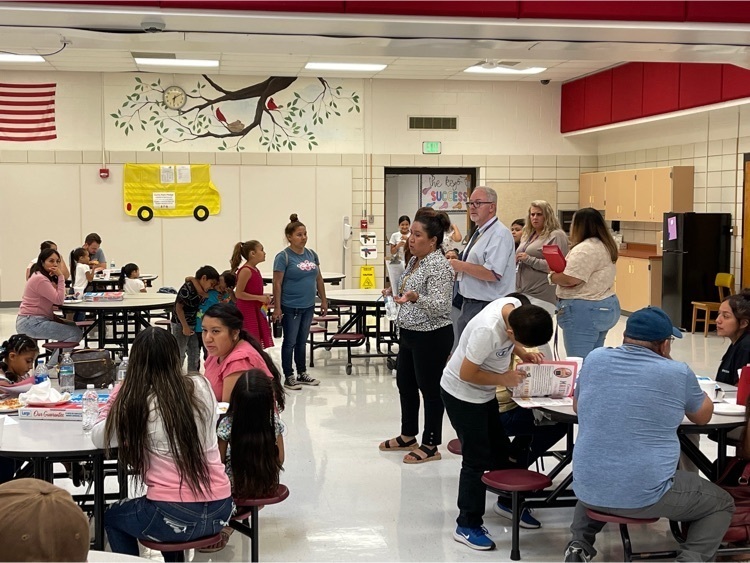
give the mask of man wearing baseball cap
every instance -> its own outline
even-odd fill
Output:
[[[677,429],[685,416],[695,424],[706,424],[713,415],[713,403],[700,388],[694,373],[687,364],[671,360],[671,340],[682,337],[664,311],[656,307],[647,307],[632,314],[627,321],[622,346],[614,348],[599,348],[590,353],[584,361],[575,391],[574,408],[578,414],[579,430],[573,456],[573,485],[578,501],[571,527],[572,539],[565,553],[565,561],[590,561],[596,554],[594,547],[595,536],[605,524],[586,517],[586,509],[633,518],[664,517],[674,521],[691,522],[685,540],[680,546],[678,561],[712,561],[730,522],[735,507],[731,496],[719,487],[696,474],[676,469],[680,454]]]
[[[88,519],[76,504],[68,492],[47,482],[35,479],[16,479],[0,485],[0,544],[2,551],[0,561],[62,561],[83,562],[87,560],[90,543]]]

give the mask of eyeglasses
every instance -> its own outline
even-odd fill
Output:
[[[479,207],[484,204],[491,204],[495,202],[487,201],[483,201],[477,200],[475,201],[469,201],[468,204],[469,207]]]

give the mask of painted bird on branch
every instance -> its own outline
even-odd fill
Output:
[[[266,108],[271,111],[277,110],[282,106],[278,106],[274,101],[272,97],[269,97],[266,103]]]
[[[226,126],[227,124],[227,120],[221,111],[220,108],[217,107],[215,111],[216,117],[219,122]]]

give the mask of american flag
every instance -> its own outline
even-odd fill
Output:
[[[16,142],[41,141],[56,139],[55,112],[55,83],[29,84],[16,84],[0,83],[0,141],[12,141]]]

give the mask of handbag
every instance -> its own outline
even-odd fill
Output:
[[[113,360],[109,351],[101,349],[85,349],[72,352],[71,357],[75,367],[75,389],[85,389],[89,384],[93,384],[95,388],[106,388],[115,382],[115,365]]]
[[[734,457],[730,457],[728,461],[726,468],[716,483],[733,497],[735,504],[735,510],[728,529],[724,536],[723,541],[733,543],[750,541],[750,460]]]

